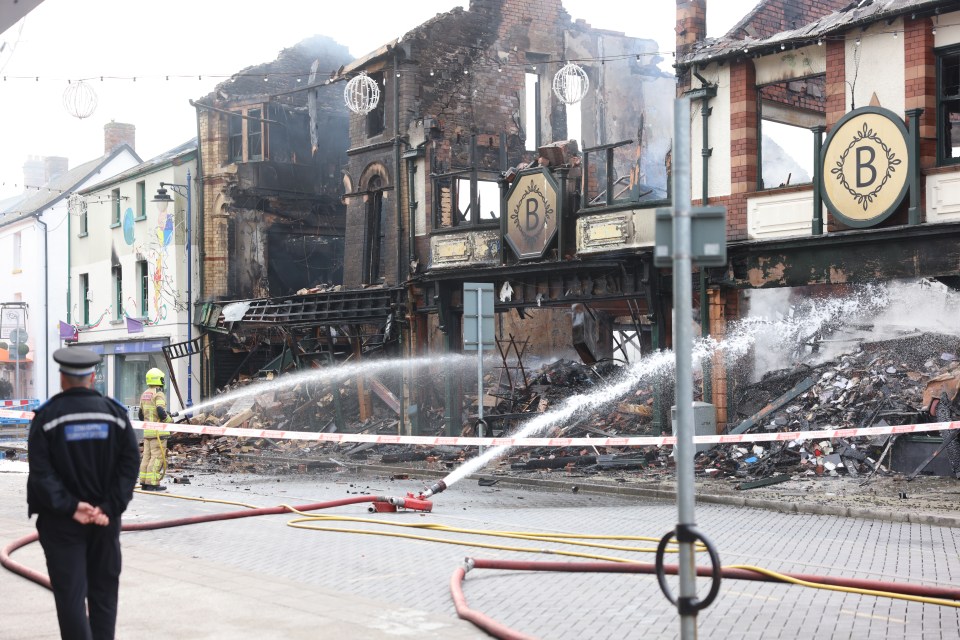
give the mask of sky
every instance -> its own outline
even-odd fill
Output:
[[[325,0],[276,0],[266,3],[243,0],[164,0],[156,3],[138,0],[46,0],[0,36],[0,200],[23,191],[23,165],[29,156],[66,156],[71,168],[103,154],[103,126],[112,120],[136,125],[136,151],[145,161],[196,136],[195,110],[188,101],[206,96],[222,79],[246,67],[274,60],[280,51],[316,34],[328,35],[345,46],[358,58],[436,15],[470,3],[453,0],[365,0],[356,3]],[[574,19],[583,19],[594,27],[655,40],[664,54],[667,71],[674,46],[675,3],[664,0],[563,0],[563,6]],[[707,35],[721,36],[759,1],[752,0],[708,0]],[[97,107],[91,116],[81,120],[67,113],[62,98],[70,80],[87,79],[97,96]]]

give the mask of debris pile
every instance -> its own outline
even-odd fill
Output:
[[[891,340],[868,343],[816,365],[803,364],[768,374],[754,384],[740,384],[734,392],[729,433],[747,433],[893,425],[931,421],[931,402],[946,390],[950,400],[956,399],[960,385],[960,337],[916,333]],[[733,478],[743,490],[799,476],[869,476],[890,471],[889,453],[895,438],[883,436],[871,438],[790,441],[715,447],[698,453],[694,464],[701,477]],[[360,402],[356,380],[335,383],[306,383],[284,390],[250,394],[192,418],[193,423],[256,428],[396,434],[399,420],[386,401],[372,403],[373,413],[358,421]],[[180,434],[171,442],[176,457],[186,464],[235,465],[253,470],[283,462],[298,470],[343,465],[330,457],[378,461],[385,464],[420,463],[442,469],[451,468],[476,453],[472,448],[361,444],[327,444],[297,441],[198,437]],[[573,396],[598,391],[617,374],[617,365],[606,362],[591,366],[561,359],[526,374],[525,384],[504,382],[501,371],[485,375],[484,421],[493,435],[510,435],[535,416],[553,410]],[[659,477],[673,474],[672,447],[619,448],[607,447],[518,449],[497,463],[505,474],[559,470],[590,475],[632,470]],[[621,397],[595,409],[582,411],[536,435],[550,437],[610,437],[658,434],[655,394],[669,395],[669,380],[643,381]],[[417,408],[420,434],[444,434],[443,398],[444,376],[439,374],[431,381],[433,405]],[[475,397],[463,421],[463,436],[476,435],[478,409]],[[660,397],[661,406],[673,398]],[[243,381],[233,391],[251,382]]]

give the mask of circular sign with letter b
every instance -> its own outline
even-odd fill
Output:
[[[852,227],[866,227],[875,225],[887,218],[902,201],[908,185],[911,159],[908,152],[907,132],[900,118],[889,110],[876,107],[867,107],[848,113],[838,122],[829,135],[822,152],[821,172],[824,199],[832,213],[845,224]]]

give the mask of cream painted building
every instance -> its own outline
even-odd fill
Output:
[[[175,411],[185,406],[189,399],[199,399],[199,383],[186,358],[172,360],[179,388],[174,388],[162,347],[186,341],[198,335],[190,328],[191,296],[196,300],[199,282],[196,271],[197,255],[192,256],[194,271],[188,279],[188,204],[195,210],[197,194],[191,180],[196,174],[197,143],[194,139],[83,191],[80,214],[70,232],[70,299],[72,320],[78,331],[78,342],[104,355],[97,381],[99,390],[133,409],[138,405],[146,371],[156,366],[167,374],[168,406]],[[156,199],[162,186],[171,201],[164,210]],[[188,182],[193,193],[188,202]]]

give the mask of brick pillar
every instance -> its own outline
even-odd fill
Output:
[[[826,49],[826,123],[828,131],[846,112],[846,88],[845,65],[845,44],[844,40],[838,41],[829,40],[825,43]]]
[[[728,240],[741,240],[746,238],[746,217],[745,194],[756,190],[758,175],[758,122],[756,76],[752,60],[748,59],[731,63],[730,80],[731,177],[731,201],[728,206]]]
[[[721,349],[713,353],[711,369],[712,396],[709,401],[716,407],[717,421],[717,433],[723,433],[728,419],[728,395],[727,380],[728,374],[725,359],[725,355]],[[711,336],[720,342],[724,339],[726,332],[726,320],[727,314],[726,304],[727,296],[725,290],[717,288],[708,290],[708,310]]]
[[[925,168],[936,166],[936,67],[934,51],[934,36],[930,17],[914,19],[904,16],[904,41],[905,109],[923,108],[920,120],[920,167]]]
[[[704,39],[706,35],[706,0],[676,0],[676,50],[679,55],[687,52],[691,49],[693,44]]]

